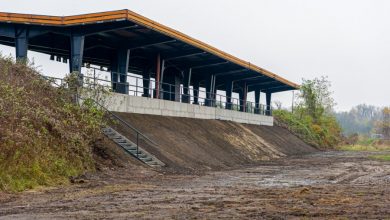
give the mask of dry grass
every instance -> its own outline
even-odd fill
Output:
[[[80,174],[88,170],[94,169],[94,163],[92,159],[91,145],[100,132],[99,112],[89,106],[80,106],[73,103],[69,89],[52,87],[49,82],[41,78],[37,71],[30,65],[26,65],[22,63],[16,63],[10,58],[0,57],[0,190],[13,191],[20,191],[40,185],[51,185],[64,183],[68,181],[68,177]]]

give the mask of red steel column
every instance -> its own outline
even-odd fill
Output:
[[[157,62],[156,77],[155,86],[156,94],[156,98],[159,99],[160,93],[160,82],[161,66],[161,61],[160,54],[158,54],[157,57]]]

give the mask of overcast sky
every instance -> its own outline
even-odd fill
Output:
[[[57,15],[70,15],[84,13],[123,9],[129,9],[219,48],[238,57],[254,63],[294,82],[300,83],[302,78],[309,79],[323,75],[328,76],[333,85],[334,97],[337,103],[336,110],[346,110],[357,104],[364,103],[380,106],[390,105],[390,1],[386,0],[250,0],[243,1],[233,0],[166,0],[162,1],[152,0],[113,0],[109,1],[97,0],[0,0],[0,12],[12,12]],[[42,66],[43,73],[66,71],[66,66],[49,60],[46,56],[29,54],[35,58],[35,62]],[[283,101],[285,106],[291,105],[291,91],[274,97]],[[0,50],[4,55],[13,52],[12,48],[0,46]]]

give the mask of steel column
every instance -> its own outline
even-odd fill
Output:
[[[117,52],[118,72],[119,76],[119,82],[120,82],[117,86],[117,92],[124,94],[128,94],[129,88],[129,86],[127,82],[127,76],[129,64],[130,49],[119,49]]]
[[[273,93],[267,92],[266,95],[266,115],[271,115],[271,94]]]
[[[194,104],[198,105],[199,103],[199,91],[200,85],[199,80],[194,80],[193,87],[194,100],[193,104]]]
[[[111,79],[112,85],[112,89],[115,93],[117,90],[117,86],[119,81],[118,70],[118,66],[117,57],[115,57],[111,62],[111,67],[110,65],[111,73]]]
[[[247,108],[247,99],[248,87],[246,83],[244,83],[244,95],[243,93],[244,97],[243,101],[244,103],[243,108],[243,112],[246,112]]]
[[[175,75],[174,78],[174,86],[173,91],[170,92],[173,93],[174,91],[174,99],[173,97],[172,101],[180,102],[180,94],[181,78],[179,76]]]
[[[244,110],[244,91],[243,89],[239,91],[239,101],[240,107],[239,105],[239,109],[242,113]]]
[[[161,67],[161,57],[159,53],[157,56],[156,71],[156,75],[155,88],[155,92],[156,92],[155,96],[158,100],[160,97],[160,83]]]
[[[214,80],[214,76],[213,74],[208,77],[206,77],[205,84],[206,92],[206,96],[205,105],[208,106],[212,106],[214,94],[213,95],[213,91],[214,85],[213,87]]]
[[[255,94],[255,108],[254,113],[256,114],[260,114],[260,89],[256,89],[254,90]]]
[[[150,97],[150,84],[151,86],[150,77],[150,73],[149,68],[144,68],[143,71],[142,75],[143,77],[143,95],[141,96],[146,97]]]
[[[160,88],[159,86],[160,90],[160,93],[163,93],[158,96],[161,98],[163,98],[163,94],[165,93],[163,84],[164,80],[165,66],[165,61],[163,58],[161,61],[160,79]]]
[[[232,109],[232,103],[231,101],[233,93],[233,82],[231,81],[232,82],[227,82],[226,85],[226,109]]]
[[[81,74],[81,70],[83,58],[84,46],[84,42],[85,38],[83,35],[73,34],[70,37],[70,44],[71,42],[70,49],[70,61],[69,63],[70,67],[70,71],[71,73],[76,72],[78,75],[79,84],[82,85],[83,81],[83,75]]]
[[[182,102],[185,103],[190,103],[190,89],[191,81],[192,69],[190,68],[184,72],[183,92],[182,98]]]
[[[28,29],[24,27],[20,27],[22,28],[15,28],[15,38],[16,36],[15,42],[16,56],[16,60],[21,61],[27,61],[28,42]]]

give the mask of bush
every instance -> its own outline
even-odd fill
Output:
[[[301,117],[293,113],[289,112],[285,110],[274,110],[273,113],[277,125],[284,127],[288,129],[307,143],[313,146],[320,148],[330,148],[336,146],[340,142],[341,138],[341,129],[335,118],[331,116],[324,116],[316,123],[314,123],[310,116]]]
[[[332,92],[328,91],[331,85],[325,76],[312,80],[303,80],[300,90],[295,111],[292,113],[285,110],[274,110],[273,113],[277,122],[282,126],[287,128],[306,142],[314,146],[322,148],[328,148],[333,147],[339,143],[341,139],[341,128],[336,119],[332,113],[333,108],[335,104],[333,99],[331,96]]]
[[[92,102],[85,102],[81,105],[72,102],[71,91],[65,87],[55,88],[47,81],[43,79],[31,64],[16,63],[10,58],[0,57],[0,189],[8,191],[20,191],[40,185],[49,185],[66,183],[70,176],[78,175],[90,170],[94,170],[94,165],[91,146],[100,134],[100,128],[104,125],[103,114]]]

